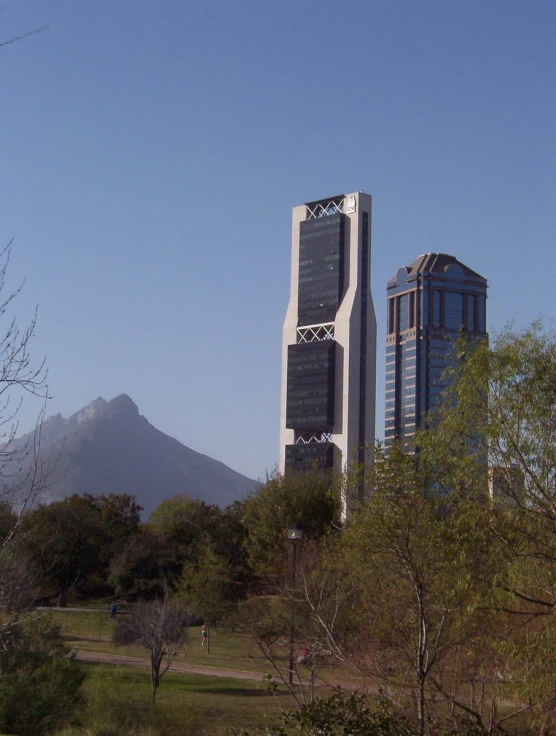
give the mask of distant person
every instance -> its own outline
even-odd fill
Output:
[[[117,608],[115,602],[112,602],[110,606],[110,618],[114,619],[117,611]]]
[[[202,646],[206,646],[207,645],[208,635],[208,628],[205,622],[202,627]]]

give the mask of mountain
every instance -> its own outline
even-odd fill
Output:
[[[218,461],[191,449],[155,428],[139,412],[137,405],[124,393],[108,402],[100,397],[65,420],[59,413],[43,421],[40,433],[40,459],[48,467],[48,491],[44,493],[41,500],[54,500],[74,493],[98,495],[105,493],[125,493],[133,495],[144,509],[144,519],[166,498],[182,494],[213,504],[224,506],[241,499],[258,486],[257,482],[240,474]],[[33,441],[33,433],[16,440],[16,445],[20,447]]]

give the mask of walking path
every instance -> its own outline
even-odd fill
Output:
[[[224,677],[233,679],[255,681],[259,682],[263,680],[263,674],[255,672],[238,670],[233,670],[214,667],[203,665],[192,665],[175,661],[170,666],[169,671],[217,677]],[[138,657],[80,650],[74,650],[76,660],[92,663],[98,663],[134,667],[139,667],[149,669],[151,665],[149,659]]]

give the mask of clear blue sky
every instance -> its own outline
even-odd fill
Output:
[[[488,326],[497,330],[512,318],[522,327],[542,314],[549,326],[554,316],[556,217],[556,2],[552,0],[200,0],[4,0],[0,9],[0,41],[48,24],[48,30],[0,49],[1,145],[0,240],[16,239],[9,283],[27,280],[16,310],[22,323],[40,305],[34,355],[47,355],[53,397],[47,411],[67,416],[100,395],[107,399],[127,392],[154,425],[194,449],[209,454],[251,477],[261,477],[277,463],[278,445],[281,329],[289,294],[291,207],[312,199],[362,189],[374,196],[372,287],[378,322],[377,431],[383,433],[385,285],[398,269],[426,251],[450,252],[489,280]],[[21,429],[30,429],[37,407],[28,401],[21,414]]]

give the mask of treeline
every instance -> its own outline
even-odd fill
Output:
[[[20,582],[37,604],[65,606],[68,602],[81,604],[88,600],[148,601],[161,597],[165,590],[177,592],[188,601],[197,616],[217,622],[238,602],[262,590],[274,592],[283,577],[287,546],[286,533],[290,517],[303,524],[307,540],[317,539],[330,532],[338,518],[339,501],[326,480],[316,475],[286,481],[280,477],[270,478],[252,497],[223,509],[185,496],[178,496],[163,501],[145,524],[140,521],[141,508],[131,495],[73,495],[63,500],[30,509],[20,521],[11,552],[22,562],[20,574],[26,577]],[[16,519],[7,505],[2,516],[5,536],[11,531]]]

